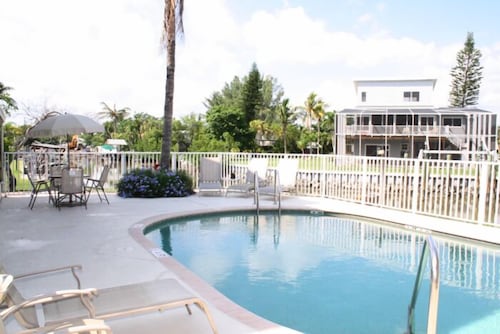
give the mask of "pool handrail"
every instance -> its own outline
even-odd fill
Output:
[[[439,299],[439,255],[437,246],[434,239],[429,235],[424,243],[419,264],[411,301],[408,308],[408,321],[407,334],[415,334],[415,307],[419,293],[420,287],[423,279],[424,269],[430,256],[430,288],[428,314],[426,334],[435,334],[437,331],[437,322]]]

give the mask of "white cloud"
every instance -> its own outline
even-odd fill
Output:
[[[262,73],[276,77],[293,104],[302,104],[308,94],[314,90],[335,110],[354,105],[352,80],[366,78],[409,77],[437,78],[435,105],[446,106],[449,87],[449,73],[455,62],[456,53],[464,44],[442,45],[422,42],[415,38],[394,38],[386,31],[377,28],[375,14],[367,14],[361,21],[371,24],[372,34],[361,36],[350,31],[331,31],[325,22],[310,16],[302,7],[291,7],[287,3],[272,11],[256,11],[247,21],[237,20],[223,0],[206,1],[192,0],[186,2],[184,17],[185,39],[177,44],[177,57],[174,116],[178,117],[193,112],[204,112],[203,101],[236,75],[241,77],[248,73],[252,62],[256,62]],[[0,81],[14,88],[12,95],[18,102],[39,103],[44,100],[50,105],[85,114],[94,113],[100,110],[100,102],[115,103],[120,107],[129,107],[136,111],[161,116],[163,111],[165,76],[165,55],[160,46],[163,4],[155,0],[143,0],[139,6],[134,0],[93,0],[81,1],[49,0],[41,2],[36,0],[5,0],[0,6],[0,37],[4,46],[0,56]],[[495,90],[500,84],[500,43],[482,47],[484,74],[480,103],[491,110],[500,110],[500,97]],[[376,11],[384,11],[382,2]]]

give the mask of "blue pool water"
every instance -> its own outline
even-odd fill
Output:
[[[307,333],[405,333],[407,324],[407,309],[411,296],[425,235],[391,225],[318,213],[287,212],[279,216],[275,212],[263,213],[258,217],[248,211],[228,214],[197,216],[163,222],[146,231],[146,235],[176,259],[235,302],[257,314],[279,324]],[[435,236],[440,254],[440,298],[438,318],[438,333],[500,333],[500,247],[475,243],[471,243]],[[429,275],[427,271],[416,309],[416,328],[418,333],[425,333],[429,288]]]

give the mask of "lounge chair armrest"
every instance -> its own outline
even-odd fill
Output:
[[[57,291],[52,294],[45,294],[36,296],[32,298],[28,299],[21,303],[16,305],[11,306],[0,312],[0,317],[2,320],[6,319],[9,315],[13,314],[21,310],[21,309],[35,306],[58,301],[66,299],[80,298],[84,306],[88,311],[91,318],[95,317],[95,311],[91,302],[91,298],[97,295],[97,289],[93,288],[86,289],[81,289],[63,290]]]
[[[83,319],[83,324],[69,327],[67,330],[68,333],[90,333],[91,331],[95,331],[96,333],[103,334],[112,334],[110,327],[105,324],[104,321],[96,319]]]
[[[79,278],[77,274],[76,275],[76,270],[82,270],[82,266],[80,265],[68,265],[70,266],[66,266],[49,269],[46,270],[29,273],[14,276],[14,280],[22,279],[25,278],[29,278],[41,275],[49,274],[66,271],[71,271],[73,276],[75,279],[77,283],[77,288],[81,290],[81,283]]]
[[[41,331],[39,328],[27,329],[17,333],[20,334],[39,334],[43,333],[60,334],[87,334],[91,333],[102,334],[111,334],[113,333],[111,329],[103,320],[99,319],[92,319],[84,319],[61,323],[49,326],[45,326]]]

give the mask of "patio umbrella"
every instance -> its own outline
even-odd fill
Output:
[[[68,167],[70,162],[69,141],[69,137],[76,134],[104,132],[104,127],[94,120],[86,116],[75,114],[64,113],[66,114],[51,116],[41,121],[28,130],[27,136],[32,138],[45,137],[52,137],[66,135],[68,144],[67,150],[68,158]]]

